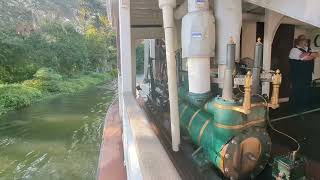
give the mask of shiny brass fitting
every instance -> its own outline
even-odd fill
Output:
[[[233,37],[231,35],[229,39],[229,44],[235,44],[235,41]]]
[[[277,69],[275,74],[273,75],[272,80],[273,89],[272,94],[271,101],[269,105],[272,109],[275,109],[279,107],[279,97],[280,87],[282,79],[282,76],[279,69]]]
[[[249,70],[245,78],[244,85],[244,99],[242,107],[243,105],[243,113],[245,114],[249,114],[251,110],[251,94],[252,78],[252,74]]]
[[[258,36],[257,43],[261,43],[261,38],[259,37]]]

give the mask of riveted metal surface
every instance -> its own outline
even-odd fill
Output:
[[[242,179],[246,177],[255,177],[259,174],[261,173],[267,163],[269,158],[270,158],[271,146],[271,140],[268,134],[265,130],[266,129],[256,128],[252,128],[242,134],[240,134],[235,137],[228,143],[228,147],[226,151],[226,154],[228,154],[228,157],[224,156],[223,159],[224,169],[228,168],[228,172],[224,171],[224,174],[228,177],[232,177],[235,179]],[[260,152],[258,157],[253,157],[253,155],[249,153],[244,155],[238,154],[240,150],[240,146],[242,142],[250,138],[254,138],[258,140],[260,148]],[[249,172],[245,172],[243,169],[245,168],[237,168],[234,163],[237,155],[240,160],[241,159],[243,159],[245,155],[246,156],[252,156],[253,160],[251,161],[255,161],[255,167]],[[241,162],[240,161],[237,165],[241,164]],[[242,157],[240,158],[239,157],[240,155]]]

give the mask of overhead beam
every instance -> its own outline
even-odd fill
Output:
[[[131,28],[131,31],[135,38],[138,39],[160,39],[164,38],[164,33],[163,28],[162,26],[158,27],[150,27],[138,26],[140,27],[135,27]]]
[[[265,15],[258,15],[250,13],[243,13],[242,18],[243,16],[243,22],[265,22]],[[287,24],[298,25],[309,26],[307,25],[311,26],[310,24],[300,21],[296,19],[294,19],[290,17],[285,16],[285,17],[282,18],[281,23],[282,24]]]
[[[317,27],[320,27],[320,17],[319,4],[319,0],[245,0],[245,1],[265,8],[279,13],[290,17],[307,23]]]

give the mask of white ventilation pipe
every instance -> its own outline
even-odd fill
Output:
[[[224,74],[226,67],[226,60],[227,50],[226,45],[229,41],[230,37],[234,37],[235,44],[237,44],[235,58],[237,62],[240,57],[240,37],[242,22],[242,0],[214,0],[214,14],[216,22],[217,39],[215,59],[218,64],[219,74],[219,78],[224,79]],[[224,87],[221,83],[220,88]]]
[[[176,48],[177,43],[173,11],[176,6],[176,0],[159,0],[159,6],[162,10],[163,16],[163,24],[165,32],[166,55],[167,64],[168,82],[169,97],[170,105],[171,130],[172,140],[172,147],[173,151],[179,151],[180,137],[180,124],[179,120],[178,101],[177,81],[176,72],[175,46]]]
[[[189,88],[189,95],[196,95],[210,93],[210,57],[214,57],[215,37],[215,29],[213,13],[209,11],[209,0],[188,0],[188,13],[183,17],[182,22],[182,57],[187,59],[188,68]]]
[[[187,60],[188,66],[188,72],[189,88],[189,92],[196,93],[194,94],[199,94],[208,93],[210,90],[210,59],[208,58],[188,58],[188,62]]]
[[[153,77],[156,77],[156,59],[157,61],[156,52],[156,39],[150,39],[150,46],[149,48],[150,58],[152,58],[152,67]]]

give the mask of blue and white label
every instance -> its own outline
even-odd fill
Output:
[[[196,0],[196,4],[199,4],[197,5],[205,3],[207,0]]]
[[[192,34],[192,38],[202,38],[202,33],[200,32],[192,32],[191,36]]]

